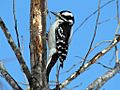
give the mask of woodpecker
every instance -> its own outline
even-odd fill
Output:
[[[51,12],[52,14],[56,16],[56,18],[55,22],[51,25],[50,30],[48,33],[48,41],[49,53],[50,51],[49,55],[48,60],[46,67],[47,69],[48,67],[51,71],[51,69],[59,58],[60,63],[60,67],[64,68],[63,67],[63,63],[66,58],[68,51],[69,44],[71,40],[72,35],[73,25],[75,21],[74,22],[74,17],[72,12],[67,10],[64,10],[57,13],[55,12]]]

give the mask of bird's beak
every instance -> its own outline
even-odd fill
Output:
[[[55,12],[50,11],[53,15],[57,16],[57,13]]]
[[[66,22],[68,21],[64,18],[58,13],[50,11],[51,13],[57,17],[58,17],[64,21]]]

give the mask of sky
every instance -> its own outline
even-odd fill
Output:
[[[75,32],[73,35],[69,48],[69,50],[67,58],[64,63],[64,67],[60,72],[60,79],[59,77],[60,82],[62,82],[69,76],[79,68],[81,64],[79,64],[81,60],[80,56],[81,57],[85,57],[86,54],[89,48],[93,35],[96,21],[97,13],[95,14],[90,18],[76,31],[76,28],[83,22],[85,18],[94,12],[98,7],[98,0],[48,0],[47,5],[48,3],[48,10],[51,11],[58,12],[64,10],[70,10],[74,15],[75,19],[75,23],[73,27],[73,31]],[[29,68],[30,68],[30,63],[29,46],[30,36],[29,32],[30,28],[30,0],[16,0],[15,6],[16,8],[16,16],[17,20],[20,39],[21,42],[23,47],[22,52],[26,62]],[[100,15],[99,22],[101,22],[102,23],[98,25],[98,27],[95,39],[93,46],[94,46],[98,43],[105,40],[111,40],[114,38],[114,34],[117,27],[116,12],[116,0],[115,0],[100,10]],[[22,87],[22,88],[26,88],[27,87],[21,83],[25,83],[25,80],[24,75],[21,70],[20,66],[14,54],[14,53],[10,47],[0,27],[0,61],[3,62],[7,70]],[[92,82],[97,78],[104,74],[104,73],[108,71],[109,70],[105,68],[100,65],[96,64],[94,64],[83,73],[74,80],[68,85],[67,84],[66,88],[74,90],[83,90]],[[12,0],[0,0],[0,17],[2,18],[6,25],[13,38],[17,45],[16,33],[15,35],[14,25],[13,10]],[[120,89],[120,79],[118,79],[120,76],[119,74],[116,74],[113,78],[106,83],[100,90],[116,90]],[[107,66],[114,67],[114,62],[115,58],[114,53],[114,48],[109,51],[109,52],[99,59],[100,60],[98,61]],[[96,54],[100,51],[107,47],[110,43],[104,43],[98,47],[92,52],[90,54],[87,59],[88,60],[89,60]],[[0,90],[12,90],[11,88],[1,76],[0,79]],[[51,14],[49,13],[48,12],[49,16],[47,16],[47,32],[49,31],[50,23],[55,21],[55,17]],[[50,76],[50,80],[55,82],[56,78],[56,65],[52,70]],[[77,64],[72,70],[67,73],[65,73],[65,71],[71,68],[74,64]],[[105,4],[107,2],[111,0],[101,0],[101,5]],[[120,48],[120,44],[118,44],[118,48]],[[74,86],[78,86],[79,87],[75,88],[74,87]],[[120,6],[120,2],[119,0],[119,4]],[[119,13],[120,15],[120,11],[119,9]],[[50,87],[53,88],[53,86]],[[62,89],[65,90],[67,89]]]

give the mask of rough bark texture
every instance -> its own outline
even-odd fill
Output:
[[[1,74],[11,86],[14,90],[22,90],[22,89],[18,84],[12,77],[6,70],[3,64],[3,63],[0,62],[0,72]]]
[[[48,85],[46,77],[46,70],[45,66],[46,62],[46,56],[47,58],[46,53],[46,9],[45,0],[31,0],[31,5],[30,9],[31,7],[30,14],[30,53],[31,67],[31,71],[33,78],[33,90],[48,90]]]
[[[116,63],[115,67],[107,72],[102,76],[98,78],[85,89],[86,90],[98,90],[109,80],[114,76],[116,75],[116,72],[117,74],[120,70],[120,61],[117,63]]]

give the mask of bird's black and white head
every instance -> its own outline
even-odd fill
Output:
[[[58,19],[63,21],[64,22],[69,23],[69,25],[73,25],[75,21],[74,20],[74,16],[72,12],[67,10],[64,10],[57,13],[53,12],[50,12],[55,15],[57,18]]]

